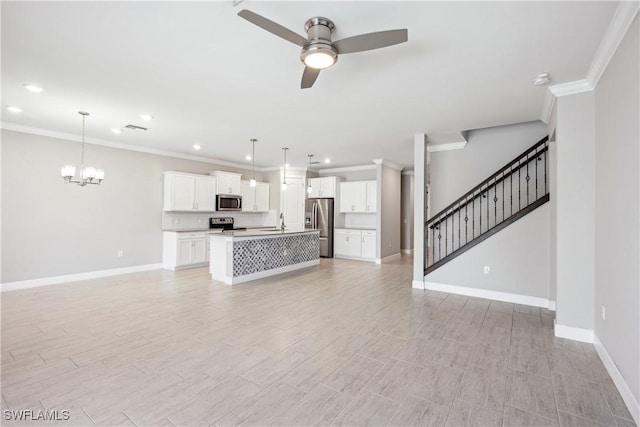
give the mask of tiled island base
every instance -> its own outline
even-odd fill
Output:
[[[214,280],[218,280],[230,285],[241,283],[312,266],[319,264],[319,231],[289,231],[285,230],[268,232],[262,231],[255,232],[251,231],[234,232],[230,234],[219,234],[210,236],[210,272]]]

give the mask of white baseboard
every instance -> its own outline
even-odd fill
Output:
[[[41,278],[22,281],[8,282],[0,284],[1,291],[9,291],[58,284],[85,280],[119,275],[138,272],[160,269],[162,268],[162,263],[152,264],[135,266],[113,269],[96,271],[66,275]]]
[[[552,311],[556,311],[556,301],[554,300],[549,300],[548,307],[549,310]]]
[[[376,258],[376,264],[380,264],[390,262],[401,258],[401,254],[400,252],[383,258]]]
[[[308,261],[301,263],[258,272],[241,276],[214,278],[212,273],[212,279],[222,281],[228,285],[234,285],[250,281],[298,270],[305,268],[317,266],[320,264],[320,259]]]
[[[412,254],[414,250],[412,249],[401,249],[401,253],[406,254]]]
[[[556,323],[554,319],[554,333],[556,337],[565,338],[577,341],[588,343],[594,343],[594,331],[590,329],[587,329],[563,325]]]
[[[357,261],[372,262],[376,262],[376,259],[374,258],[369,258],[357,257],[342,255],[334,255],[335,258],[340,259],[344,259]]]
[[[549,304],[548,300],[544,298],[509,293],[454,285],[425,281],[424,283],[425,289],[481,298],[532,306],[547,308]]]
[[[420,280],[413,280],[412,283],[412,288],[416,289],[420,289],[424,290],[425,288],[425,286],[424,281]]]
[[[618,390],[637,425],[640,425],[640,403],[635,398],[631,390],[618,369],[615,363],[596,334],[594,332],[593,337],[593,344],[599,356],[606,368]]]

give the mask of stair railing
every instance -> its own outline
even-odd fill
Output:
[[[549,200],[548,167],[547,163],[548,135],[469,191],[425,222],[425,275],[446,263],[528,213]]]

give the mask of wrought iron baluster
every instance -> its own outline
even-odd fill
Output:
[[[442,223],[438,223],[438,244],[439,248],[438,255],[438,260],[439,262],[442,258],[441,245],[441,239],[442,237],[440,228],[441,224]]]
[[[513,215],[513,174],[512,165],[510,168],[510,215]]]
[[[489,201],[490,191],[489,184],[487,181],[486,195],[487,201],[486,206],[487,210],[486,225],[486,231],[488,231],[490,226],[490,209],[489,211],[490,205]]]
[[[460,248],[461,244],[461,221],[460,223],[461,215],[461,207],[458,203],[458,248]]]
[[[536,158],[535,162],[536,168],[536,200],[538,200],[538,163],[541,159],[542,160],[538,154],[538,150],[536,150]]]
[[[547,151],[549,150],[545,150],[544,153],[544,177],[545,195],[546,195],[548,191],[547,188],[547,160],[546,162],[547,156]],[[548,141],[545,145],[545,147],[548,147]]]
[[[494,199],[493,197],[494,205],[494,226],[497,225],[498,221],[497,220],[497,202],[498,200],[496,190],[497,192],[497,182],[495,178],[494,179]]]
[[[448,252],[448,226],[447,213],[445,212],[444,220],[445,222],[445,256],[447,256]]]
[[[502,177],[502,182],[501,180],[502,186],[502,221],[504,221],[505,203],[504,183],[505,179],[504,175],[504,171],[503,170]]]
[[[482,233],[482,191],[480,188],[479,199],[479,235],[483,234]]]
[[[518,160],[518,199],[519,205],[518,210],[522,209],[521,208],[521,167],[520,160]]]
[[[471,199],[472,201],[472,241],[475,237],[475,198],[473,194]]]
[[[435,263],[435,222],[432,226],[432,239],[431,243],[432,247],[432,262]]]
[[[468,241],[468,202],[466,196],[465,198],[465,241],[465,245]]]
[[[526,168],[526,178],[525,176],[526,184],[527,206],[529,205],[529,189],[530,185],[529,164],[530,163],[529,159],[529,155],[527,153]]]

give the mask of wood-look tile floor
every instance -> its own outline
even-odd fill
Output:
[[[341,260],[323,260],[319,267],[232,287],[211,281],[206,268],[177,272],[157,271],[2,293],[2,410],[69,411],[69,421],[3,421],[2,425],[238,425],[461,426],[586,425],[635,426],[629,413],[592,346],[553,337],[553,313],[536,308],[411,288],[411,259],[405,256],[399,261],[383,265]]]

